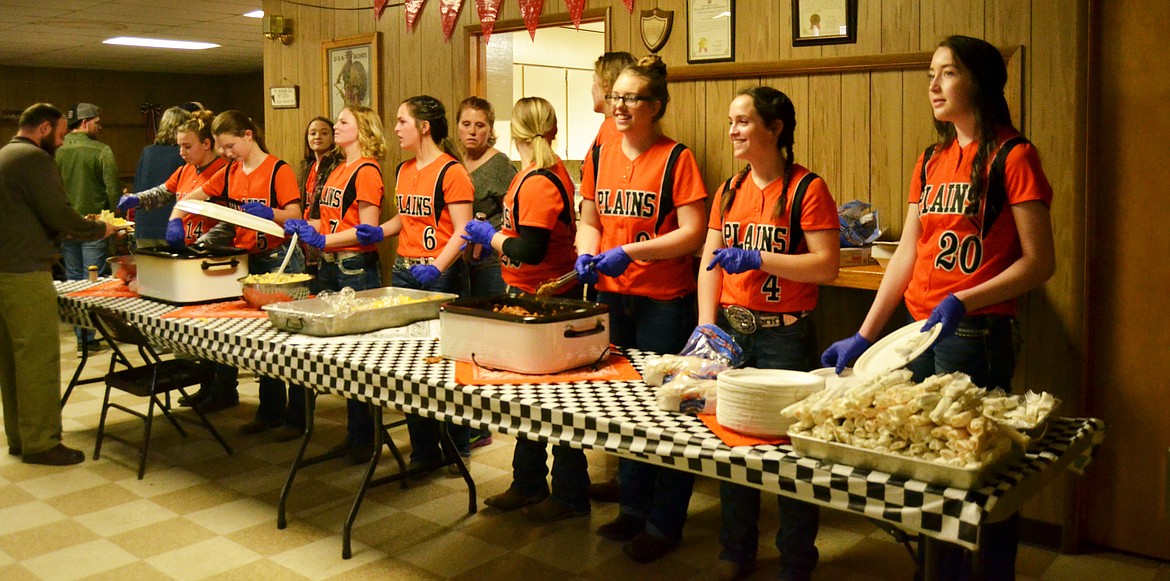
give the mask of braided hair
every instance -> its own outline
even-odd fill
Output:
[[[970,75],[975,123],[975,140],[980,144],[973,160],[965,214],[969,219],[977,216],[987,189],[986,170],[994,152],[998,148],[997,133],[1001,127],[1014,128],[1004,91],[1007,79],[1006,65],[999,50],[985,40],[955,34],[940,41],[939,48],[949,48],[961,71]],[[955,124],[934,119],[934,125],[940,140],[935,147],[936,153],[950,145],[957,137]]]
[[[784,160],[781,194],[773,210],[773,217],[782,217],[787,205],[787,192],[792,178],[794,161],[793,145],[796,122],[794,105],[786,94],[769,86],[756,86],[740,90],[736,96],[746,95],[751,98],[755,110],[768,127],[779,120],[782,127],[777,139],[777,147]],[[752,169],[749,163],[733,178],[723,195],[720,210],[721,215],[725,215],[732,205],[738,189]]]
[[[444,105],[436,98],[426,95],[410,97],[403,102],[408,108],[420,131],[422,122],[428,122],[430,126],[430,136],[434,143],[439,146],[442,150],[458,160],[463,160],[457,147],[449,137],[449,127]]]

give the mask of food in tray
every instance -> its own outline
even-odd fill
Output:
[[[347,287],[338,292],[324,291],[317,296],[328,304],[332,313],[337,314],[344,314],[385,308],[410,304],[423,301],[428,299],[411,297],[404,294],[395,294],[373,298],[369,297],[357,297],[355,291],[351,288]]]
[[[901,369],[879,376],[857,377],[817,393],[785,409],[783,413],[797,420],[789,432],[830,442],[836,442],[885,453],[910,457],[962,468],[972,468],[992,463],[1011,450],[1013,441],[1022,436],[984,415],[983,407],[987,392],[971,382],[969,377],[962,373],[935,375],[918,384],[911,382],[911,371]]]
[[[1060,400],[1046,392],[1038,393],[1030,391],[1023,395],[1007,396],[1000,390],[996,390],[988,397],[984,399],[983,408],[983,414],[1005,425],[1018,430],[1032,430],[1040,427],[1060,404]]]
[[[301,273],[266,273],[262,274],[251,274],[243,278],[241,282],[245,284],[278,284],[307,281],[312,279],[312,275]]]
[[[525,317],[534,317],[538,314],[521,306],[515,305],[493,305],[492,311],[497,313]]]

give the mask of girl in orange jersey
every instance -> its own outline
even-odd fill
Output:
[[[268,153],[259,128],[243,113],[233,110],[224,112],[215,117],[212,127],[216,142],[229,164],[189,195],[189,199],[204,200],[211,196],[225,195],[242,203],[241,209],[253,215],[280,223],[301,216],[300,196],[293,170],[283,161]],[[300,429],[304,428],[303,389],[294,386],[292,398],[287,398],[284,383],[278,379],[261,376],[259,380],[259,406],[254,419],[239,428],[242,434],[253,434],[288,423]],[[231,244],[248,251],[249,272],[255,274],[275,272],[285,257],[289,241],[285,238],[261,233],[245,228],[235,228]],[[185,213],[175,209],[168,224],[167,241],[174,246],[182,246],[181,219]],[[199,242],[216,241],[232,230],[222,223],[200,237]],[[303,253],[296,247],[285,272],[299,273],[304,271]],[[221,409],[235,403],[230,400],[215,401],[210,398],[199,405]]]
[[[285,221],[285,233],[296,232],[305,244],[320,251],[321,261],[318,272],[320,290],[335,291],[348,288],[358,291],[382,287],[376,246],[358,244],[355,227],[359,224],[375,225],[379,222],[383,192],[383,182],[378,160],[385,155],[386,147],[380,120],[376,112],[366,107],[351,106],[341,110],[334,128],[334,140],[344,153],[344,159],[325,179],[308,213],[319,217],[309,222],[298,219]],[[336,449],[349,451],[349,461],[356,464],[367,461],[373,452],[373,421],[365,403],[347,399],[348,433],[346,440]]]
[[[716,325],[744,349],[744,366],[808,371],[816,366],[816,340],[809,314],[817,304],[818,284],[834,279],[839,265],[839,222],[836,204],[823,180],[794,162],[793,147],[796,118],[793,102],[783,93],[765,85],[742,90],[729,106],[729,134],[735,158],[747,161],[747,166],[717,191],[711,213],[699,279],[699,324]],[[721,482],[722,529],[719,537],[723,547],[719,563],[705,574],[708,579],[736,579],[754,569],[758,543],[759,489]],[[779,495],[778,500],[781,523],[775,542],[781,553],[781,579],[807,579],[819,557],[814,543],[820,518],[817,506]]]
[[[319,220],[319,214],[314,212],[314,205],[327,178],[344,156],[335,143],[333,133],[334,129],[332,120],[319,116],[309,122],[305,130],[305,146],[298,174],[298,183],[302,196],[303,215],[305,220]],[[305,245],[302,249],[305,253],[306,273],[317,276],[320,258],[318,249]],[[318,278],[310,282],[311,291],[315,294],[320,291]]]
[[[397,256],[392,272],[392,285],[398,287],[466,294],[468,287],[467,267],[462,260],[461,246],[465,242],[457,235],[471,218],[474,189],[467,171],[456,158],[454,145],[448,138],[449,130],[444,105],[435,98],[426,95],[412,97],[403,102],[398,109],[395,131],[403,150],[413,153],[415,157],[400,164],[395,178],[398,214],[380,226],[358,225],[356,234],[360,244],[369,245],[381,241],[384,236],[399,234]],[[412,444],[411,463],[423,466],[437,463],[442,457],[439,445],[439,422],[411,415],[408,425]],[[470,456],[469,428],[451,424],[449,430],[459,453],[466,458]]]
[[[575,253],[573,245],[575,219],[572,204],[573,185],[561,161],[549,145],[557,133],[556,116],[551,104],[539,97],[528,97],[519,100],[514,107],[511,118],[512,139],[520,155],[523,168],[513,179],[504,200],[504,215],[502,231],[498,232],[486,221],[474,220],[468,223],[464,238],[472,243],[490,246],[502,254],[503,276],[510,289],[533,294],[540,283],[573,268]],[[552,494],[546,481],[548,474],[546,444],[517,437],[513,460],[513,480],[507,491],[486,499],[485,504],[506,511],[536,505],[525,509],[525,513],[540,518],[541,502],[554,502],[557,507],[568,507],[578,514],[588,514],[588,493],[589,479],[584,451],[565,445],[556,445],[554,449]]]
[[[838,370],[867,350],[903,299],[911,317],[926,320],[923,331],[941,323],[940,337],[925,353],[909,364],[917,382],[933,374],[964,372],[975,384],[987,389],[1000,388],[1010,392],[1016,360],[1017,328],[1015,298],[1043,284],[1054,273],[1055,255],[1050,213],[1053,191],[1043,171],[1037,151],[1014,127],[1003,91],[1008,75],[1000,52],[984,40],[954,35],[942,41],[934,54],[929,74],[928,94],[939,139],[918,160],[911,180],[909,208],[898,247],[887,268],[874,301],[858,333],[835,343],[822,356],[822,363]],[[982,533],[983,572],[987,579],[1014,579],[1019,527],[1018,513],[1003,521],[985,526]],[[969,578],[973,569],[969,553],[931,541],[917,553],[942,563],[944,578]]]
[[[175,171],[165,183],[147,190],[122,196],[117,207],[122,211],[137,207],[148,210],[158,208],[184,198],[191,192],[197,189],[227,164],[227,160],[216,155],[211,128],[213,112],[201,110],[192,114],[188,121],[179,126],[176,137],[180,155],[187,164]],[[194,244],[197,239],[217,223],[214,219],[196,215],[188,215],[182,220],[185,244]]]
[[[612,344],[663,353],[679,353],[696,323],[692,254],[702,245],[706,192],[695,158],[688,148],[663,135],[658,124],[669,102],[665,64],[653,54],[625,69],[614,83],[613,92],[607,96],[621,140],[602,143],[589,153],[586,164],[595,163],[596,171],[584,173],[580,190],[584,199],[577,245],[579,255],[575,265],[581,281],[596,284],[598,301],[610,306]],[[600,536],[629,542],[622,549],[636,561],[653,561],[678,546],[693,485],[693,475],[624,459],[619,462],[622,507],[620,517],[598,529]]]

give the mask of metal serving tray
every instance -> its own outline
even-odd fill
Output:
[[[316,298],[266,305],[262,307],[268,314],[271,323],[280,330],[315,336],[333,336],[365,333],[386,328],[403,326],[417,321],[438,318],[439,306],[458,297],[454,294],[399,288],[379,288],[354,293],[356,298],[375,299],[399,295],[424,300],[401,305],[359,310],[341,313],[334,312],[330,304],[323,300]]]
[[[906,477],[932,484],[970,490],[980,488],[1002,468],[1022,456],[1023,451],[1016,447],[993,462],[971,469],[955,467],[924,460],[897,455],[881,453],[871,450],[834,442],[830,442],[802,435],[789,433],[794,450],[801,455],[839,464],[868,469]]]

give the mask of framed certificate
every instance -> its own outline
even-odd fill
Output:
[[[734,61],[734,21],[735,5],[734,0],[688,0],[687,23],[687,58],[689,64]]]
[[[857,12],[857,0],[793,0],[793,46],[800,46],[856,43]]]

